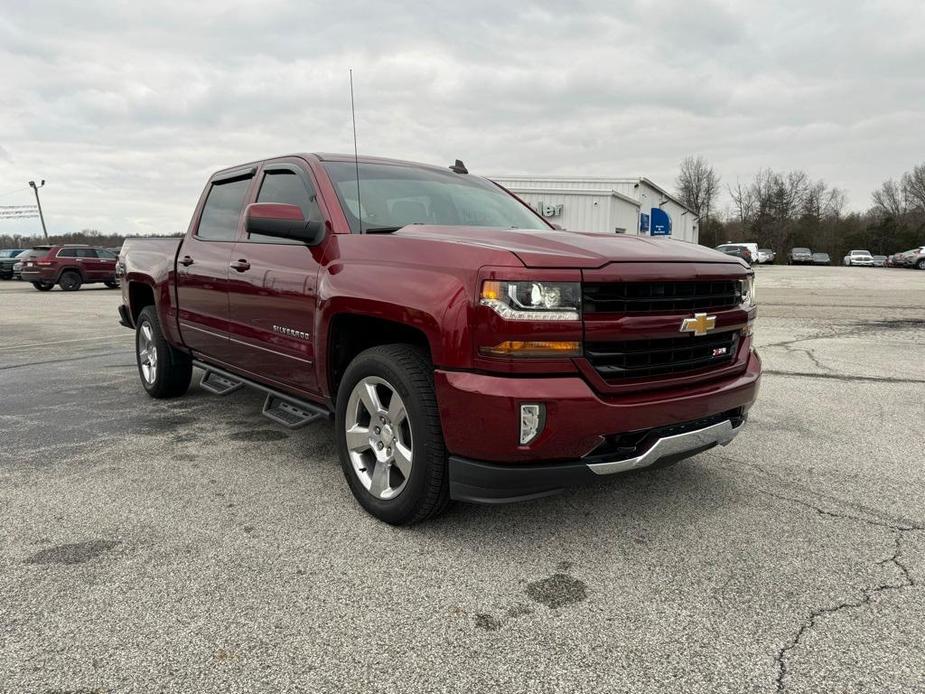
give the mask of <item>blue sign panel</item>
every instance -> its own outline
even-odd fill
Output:
[[[671,235],[671,219],[667,212],[659,208],[651,208],[651,236],[662,235]]]
[[[644,213],[640,213],[640,232],[644,233],[648,233],[649,229],[649,224],[650,218],[648,214]]]

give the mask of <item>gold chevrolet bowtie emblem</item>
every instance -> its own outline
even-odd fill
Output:
[[[715,328],[716,320],[716,316],[709,316],[705,313],[695,313],[693,318],[687,318],[683,319],[680,332],[693,332],[695,336],[701,336],[706,334]]]

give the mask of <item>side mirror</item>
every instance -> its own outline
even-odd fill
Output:
[[[306,221],[300,208],[295,205],[276,203],[254,203],[247,206],[245,213],[245,229],[248,234],[257,234],[274,237],[293,239],[302,241],[309,245],[315,245],[322,240],[325,229],[325,222],[315,221]]]

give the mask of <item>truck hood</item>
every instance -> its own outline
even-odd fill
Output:
[[[451,226],[410,225],[394,232],[395,236],[433,240],[510,251],[527,267],[546,268],[598,268],[612,262],[654,263],[691,262],[742,265],[740,260],[709,248],[695,244],[667,239],[567,231],[529,231],[498,228]]]

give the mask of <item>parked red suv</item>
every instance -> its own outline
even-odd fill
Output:
[[[21,279],[31,282],[38,291],[49,291],[56,283],[65,291],[76,291],[84,284],[101,282],[112,289],[119,286],[115,273],[117,256],[109,250],[81,245],[57,245],[36,247],[26,254],[20,272]]]

